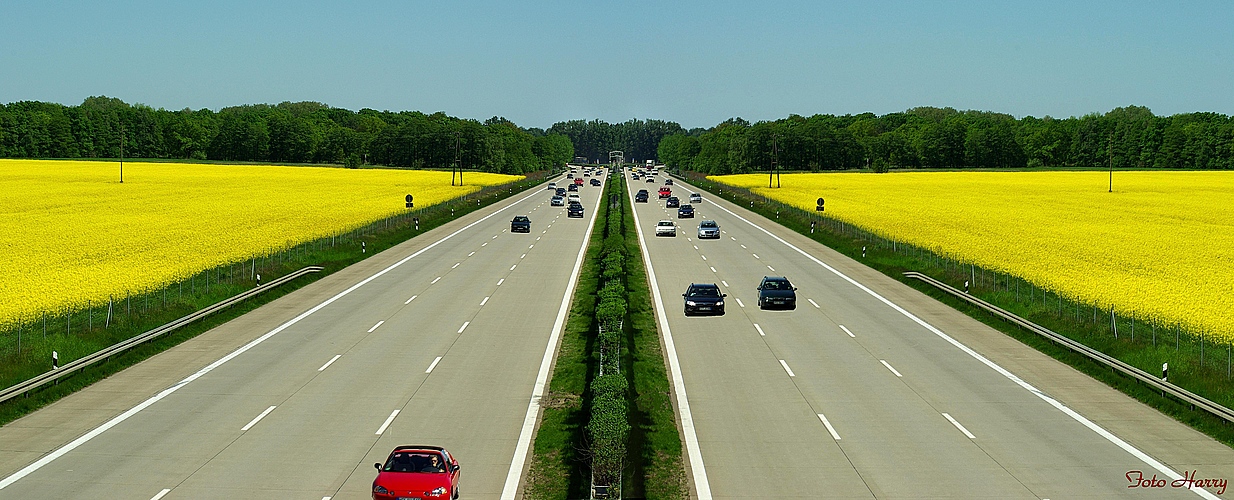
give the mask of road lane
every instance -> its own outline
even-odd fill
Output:
[[[695,204],[699,217],[680,230],[684,238],[650,238],[647,249],[653,262],[676,342],[713,494],[717,497],[917,497],[1036,498],[1088,496],[1110,498],[1196,497],[1183,489],[1129,490],[1126,472],[1151,466],[899,312],[733,215],[755,222],[883,290],[949,331],[953,329],[995,358],[1040,376],[1032,381],[1047,392],[1083,383],[1085,392],[1125,403],[1127,398],[982,325],[868,269],[724,201],[724,211],[708,200]],[[1153,426],[1141,429],[1151,434],[1166,433],[1203,447],[1205,457],[1218,457],[1200,476],[1216,477],[1233,471],[1230,449],[1211,440],[1195,439],[1194,432],[1147,408],[1124,407]],[[676,298],[690,282],[723,282],[730,299],[747,307],[731,307],[722,318],[683,318]],[[795,281],[801,303],[796,311],[763,311],[756,308],[758,280],[774,271]],[[677,218],[653,197],[650,204],[635,204],[647,235],[658,218]],[[724,231],[720,240],[696,240],[693,227],[701,219],[716,219]],[[1189,462],[1174,442],[1147,441],[1139,445],[1174,454],[1180,469]],[[843,440],[835,439],[820,414],[842,431]],[[782,474],[784,464],[806,464],[794,473]],[[749,482],[751,476],[778,478],[769,482]],[[975,436],[970,439],[944,412]],[[691,189],[678,182],[675,193]],[[1066,400],[1083,406],[1090,400]]]
[[[0,491],[0,498],[67,497],[148,498],[166,488],[165,498],[253,498],[270,496],[366,498],[372,477],[371,462],[381,461],[395,444],[422,443],[446,445],[464,464],[463,488],[470,498],[497,498],[506,475],[534,381],[571,267],[596,207],[600,188],[583,189],[589,217],[551,222],[562,209],[548,206],[549,192],[531,191],[529,198],[442,243],[309,316]],[[346,280],[321,280],[252,313],[291,317],[313,306],[301,299],[323,295],[318,288],[344,289],[356,282],[357,272]],[[236,345],[209,346],[209,340],[236,325],[229,323],[164,353],[175,357],[181,349],[214,349],[216,359]],[[0,427],[0,450],[7,443],[30,443],[27,426]],[[533,234],[510,234],[507,223],[514,213],[532,214]],[[68,415],[35,413],[22,420],[53,426]],[[411,241],[387,252],[405,255],[417,244]],[[246,432],[243,427],[271,405],[272,409]],[[398,413],[380,434],[374,433],[396,409]],[[89,397],[90,387],[64,400]],[[163,383],[169,387],[179,379],[169,374]],[[389,262],[395,256],[379,255],[374,260]],[[112,378],[123,381],[125,371]]]

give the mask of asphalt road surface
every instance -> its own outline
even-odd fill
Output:
[[[629,190],[649,189],[650,203],[634,203],[660,302],[661,328],[676,381],[676,398],[681,414],[691,473],[699,498],[1196,498],[1212,498],[1212,492],[1175,487],[1174,478],[1234,479],[1233,450],[1018,342],[848,258],[731,203],[705,196],[695,219],[680,219],[656,197],[657,182],[630,181]],[[690,282],[717,283],[727,295],[724,317],[684,317],[681,295]],[[798,289],[797,310],[759,310],[756,287],[764,275],[788,277]],[[717,220],[723,232],[719,240],[697,240],[696,225],[703,219]],[[661,219],[678,221],[678,237],[656,237],[653,227]],[[672,191],[685,202],[692,189],[679,181]]]
[[[565,208],[549,206],[550,193],[542,186],[460,219],[332,275],[199,336],[0,429],[0,498],[200,499],[205,498],[369,498],[374,469],[397,444],[444,445],[462,464],[460,491],[467,498],[515,497],[538,409],[532,393],[543,386],[602,189],[588,185],[579,190],[587,211],[585,219],[567,218]],[[533,223],[531,234],[510,234],[509,223],[514,215],[528,215]]]

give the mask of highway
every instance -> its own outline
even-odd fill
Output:
[[[563,207],[549,206],[550,193],[542,185],[429,232],[296,291],[46,407],[0,429],[0,498],[202,499],[207,498],[368,498],[377,463],[399,444],[444,445],[462,464],[460,491],[468,498],[515,498],[538,411],[536,394],[547,378],[602,188],[580,187],[586,218],[567,218]],[[510,234],[509,224],[514,215],[530,216],[531,234]]]
[[[884,275],[751,212],[705,193],[696,218],[679,220],[655,195],[663,177],[655,182],[629,181],[629,194],[648,188],[651,201],[634,205],[659,309],[661,331],[676,377],[676,404],[689,410],[682,425],[692,476],[699,498],[1216,498],[1207,491],[1172,486],[1174,477],[1234,478],[1234,450]],[[717,283],[727,295],[724,317],[684,317],[681,295],[690,282]],[[764,275],[788,277],[798,289],[797,310],[759,310],[756,286]],[[720,240],[697,240],[695,227],[703,219],[717,220],[723,232]],[[653,227],[662,218],[680,223],[678,237],[656,237]],[[679,182],[671,189],[685,203],[693,189]]]

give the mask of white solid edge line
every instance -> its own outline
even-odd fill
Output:
[[[410,303],[412,301],[418,297],[418,295],[414,295],[408,299],[409,300],[405,301],[405,305]]]
[[[334,356],[317,370],[319,372],[323,371],[330,366],[342,356],[339,354]]]
[[[744,308],[745,307],[743,302],[739,298],[735,298],[740,307]]]
[[[841,438],[836,431],[832,425],[824,415],[820,413],[817,415],[830,433],[834,440],[838,441],[842,439]]]
[[[518,489],[521,482],[521,478],[538,418],[541,398],[545,389],[551,365],[556,355],[558,340],[565,323],[566,316],[579,278],[581,268],[592,233],[598,210],[600,196],[594,202],[590,223],[579,248],[574,267],[551,331],[532,392],[515,450],[501,495],[501,500],[514,500],[519,493]]]
[[[811,303],[814,307],[819,308],[821,307],[812,299],[807,299],[807,301]]]
[[[254,418],[243,427],[241,429],[242,432],[247,431],[250,429],[271,412],[277,407],[275,406],[270,406]]]
[[[487,302],[489,300],[490,296],[487,296],[481,301],[480,306],[484,306]]]
[[[381,320],[378,322],[372,327],[368,330],[368,333],[372,333],[374,331],[384,323],[384,320]]]
[[[946,412],[943,412],[942,415],[954,425],[958,429],[962,432],[970,439],[975,439],[975,436],[970,433],[967,429]]]
[[[172,490],[170,489],[165,488],[151,498],[151,500],[159,500],[162,498]]]
[[[881,295],[810,254],[749,220],[718,204],[716,206],[738,219],[752,226],[809,259],[910,319],[1041,399],[1071,417],[1078,422],[1173,480],[1182,479],[1182,475],[1083,416],[1068,407],[989,359]],[[1216,500],[1220,498],[1200,488],[1190,489],[1202,498]]]
[[[880,359],[879,361],[894,374],[898,377],[902,377],[901,373],[899,372],[888,363],[884,360]]]
[[[400,412],[400,410],[396,409],[390,415],[377,430],[374,435],[380,435],[384,433],[384,432]]]
[[[785,370],[790,377],[795,377],[795,375],[791,369],[788,365],[785,360],[781,359],[780,358],[779,362]]]
[[[462,325],[457,332],[461,334],[469,324],[469,321],[465,321]]]
[[[712,500],[712,495],[691,412],[677,353],[660,292],[637,211],[632,203],[632,209],[643,258],[657,310],[672,379],[672,383],[677,401],[685,443],[698,500]],[[632,199],[631,187],[628,183],[627,194]],[[741,301],[737,299],[740,306]]]
[[[757,323],[753,324],[753,325],[758,332],[760,336],[765,336],[765,333]]]
[[[840,328],[852,338],[855,338],[855,334],[854,334],[847,328],[843,325],[839,325]]]
[[[383,269],[282,324],[274,329],[242,346],[170,387],[153,396],[50,453],[24,468],[0,481],[1,490],[110,429],[197,379],[254,347],[357,289],[470,228],[538,194],[536,193],[515,201],[474,222],[467,225]]]
[[[442,356],[437,356],[426,370],[425,373],[431,373],[434,368],[435,368],[442,358]]]

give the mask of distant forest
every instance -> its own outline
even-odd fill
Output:
[[[364,109],[356,112],[312,102],[251,105],[224,108],[217,112],[206,109],[173,111],[128,104],[115,98],[91,97],[78,106],[26,101],[0,106],[0,158],[117,158],[123,155],[129,158],[159,158],[292,163],[328,163],[355,167],[364,163],[409,168],[441,168],[453,165],[457,154],[463,167],[499,173],[516,174],[563,165],[574,157],[570,140],[564,136],[520,127],[498,116],[482,122],[451,117],[441,113],[393,112]]]
[[[433,113],[341,109],[314,102],[250,105],[211,110],[168,111],[106,97],[90,97],[78,106],[29,101],[0,105],[0,158],[117,158],[123,139],[125,157],[301,163],[370,164],[410,168],[444,168],[454,163],[457,151],[464,168],[515,174],[558,166],[578,157],[606,162],[609,151],[622,150],[627,160],[657,159],[672,167],[719,174],[768,170],[775,160],[782,169],[815,171],[861,168],[959,168],[1088,167],[1234,169],[1234,119],[1218,113],[1190,113],[1156,117],[1148,108],[1132,106],[1076,118],[1015,118],[1007,114],[925,107],[887,114],[790,116],[779,120],[753,123],[735,117],[708,129],[685,129],[677,123],[657,120],[634,120],[613,124],[598,120],[559,121],[548,129],[524,128],[497,116],[482,122]]]
[[[997,113],[925,107],[879,116],[873,114],[796,116],[752,124],[739,118],[730,119],[702,133],[668,135],[658,144],[658,158],[669,166],[715,174],[738,173],[770,169],[774,158],[781,169],[817,171],[868,167],[877,170],[892,168],[1045,167],[1098,167],[1216,169],[1234,169],[1234,123],[1229,116],[1213,113],[1189,113],[1163,117],[1153,115],[1148,108],[1132,106],[1076,118],[1027,117],[1020,119]]]

